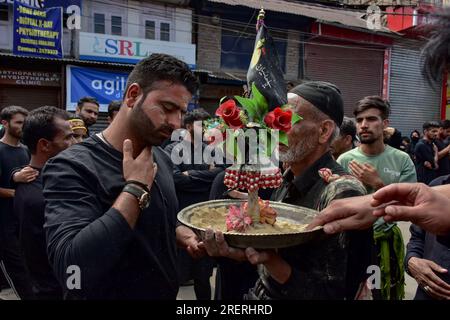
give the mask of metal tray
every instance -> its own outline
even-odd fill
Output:
[[[230,246],[242,248],[252,247],[256,249],[272,249],[289,247],[298,245],[318,239],[324,236],[323,227],[318,227],[310,231],[301,231],[297,232],[272,234],[264,233],[257,234],[224,232],[225,239]],[[274,208],[278,214],[277,219],[281,220],[285,219],[297,222],[303,224],[308,224],[318,212],[308,208],[277,202],[270,201],[270,206]],[[195,204],[185,208],[179,212],[177,216],[179,221],[183,224],[192,229],[202,238],[206,229],[191,224],[191,217],[194,212],[200,208],[206,207],[211,208],[234,205],[238,205],[247,200],[214,200]]]

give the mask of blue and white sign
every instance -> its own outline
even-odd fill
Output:
[[[135,64],[145,57],[149,56],[153,53],[165,53],[173,56],[185,62],[192,69],[196,67],[196,47],[194,44],[186,43],[163,41],[143,39],[93,33],[80,32],[79,49],[79,56],[80,60],[86,60],[103,61]]]
[[[58,7],[62,7],[65,9],[70,6],[75,5],[79,7],[81,10],[81,6],[82,0],[0,0],[0,5],[2,4],[6,4],[13,5],[15,1],[29,6],[35,8],[45,8]]]
[[[67,84],[67,93],[66,97],[67,105],[67,110],[71,111],[75,111],[79,99],[86,96],[90,96],[96,98],[100,105],[100,112],[107,112],[107,105],[113,100],[122,100],[124,92],[126,88],[126,84],[129,73],[123,72],[116,72],[90,68],[74,66],[66,66]]]
[[[37,9],[30,6],[24,5],[15,1],[14,8],[14,37],[13,53],[17,55],[32,56],[52,58],[63,58],[62,47],[62,37],[63,33],[62,26],[62,8]]]

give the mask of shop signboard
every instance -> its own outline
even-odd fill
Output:
[[[14,8],[14,26],[13,31],[14,37],[13,52],[15,55],[39,57],[50,58],[57,58],[61,59],[63,57],[62,40],[63,33],[62,26],[62,7],[43,9],[38,9],[15,1]]]
[[[104,70],[84,67],[74,66],[70,65],[66,67],[66,82],[67,86],[66,95],[67,110],[71,111],[75,111],[79,99],[86,96],[90,96],[96,98],[100,105],[100,112],[107,112],[107,105],[113,100],[122,100],[126,85],[126,84],[129,73],[125,72]]]
[[[149,56],[153,53],[165,53],[176,57],[188,64],[191,69],[196,67],[195,52],[196,48],[194,44],[177,42],[161,41],[110,35],[104,34],[80,32],[79,51],[79,56],[80,60],[88,60],[135,64],[145,57]]]

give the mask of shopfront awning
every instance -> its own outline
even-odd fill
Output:
[[[259,0],[207,0],[211,3],[220,3],[232,6],[242,6],[260,10],[261,5],[265,10],[289,14],[305,16],[316,19],[319,22],[338,24],[354,28],[364,29],[367,31],[375,32],[369,28],[367,22],[364,18],[365,12],[358,10],[350,10],[334,8],[316,4],[308,4],[295,2],[291,2],[279,0],[267,0],[263,1]],[[376,30],[376,32],[389,33],[395,34],[385,27],[381,27],[381,30]]]

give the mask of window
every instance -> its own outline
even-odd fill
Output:
[[[9,19],[8,11],[8,7],[6,6],[0,6],[0,21],[8,21]]]
[[[155,21],[147,20],[145,22],[145,39],[148,39],[155,40],[156,33],[155,32]]]
[[[160,40],[163,41],[170,41],[170,25],[169,23],[165,23],[161,22],[160,27]]]
[[[104,14],[94,13],[94,32],[97,33],[105,34],[105,16]]]
[[[111,34],[114,35],[122,35],[122,17],[118,16],[111,16]]]
[[[239,70],[246,70],[248,69],[253,52],[256,34],[250,34],[248,30],[244,32],[240,31],[234,31],[222,29],[222,43],[221,47],[222,51],[221,56],[221,67],[226,69]],[[282,71],[285,72],[286,49],[287,45],[286,35],[270,31],[272,38],[275,38],[274,43],[278,56],[280,65]]]

